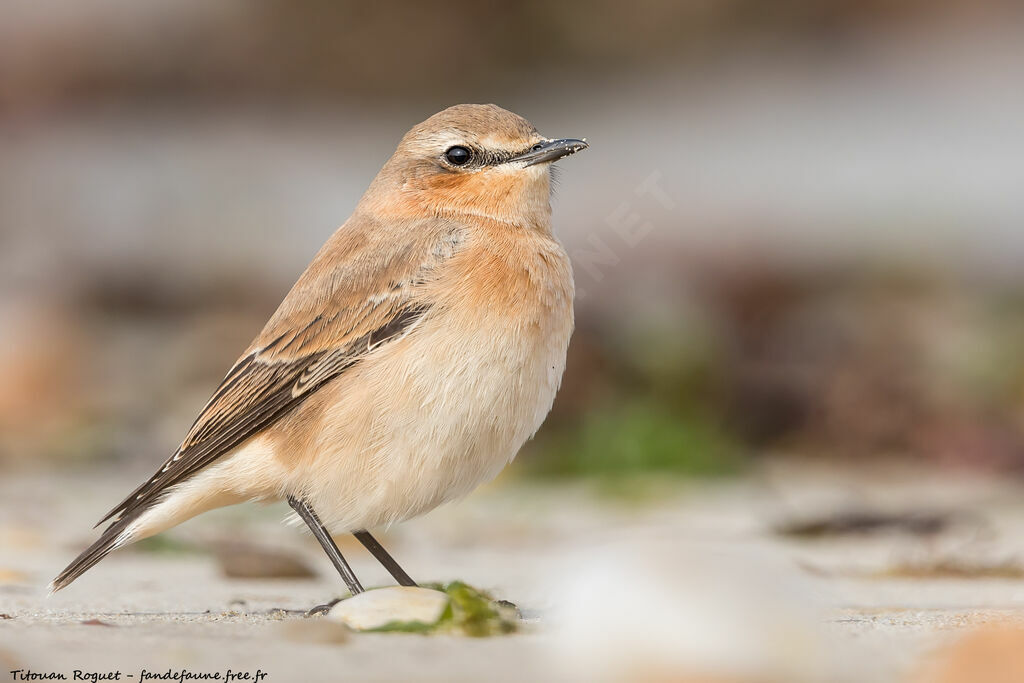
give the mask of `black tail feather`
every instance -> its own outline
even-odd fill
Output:
[[[69,585],[85,572],[99,562],[115,548],[119,537],[139,515],[135,514],[128,517],[117,520],[105,529],[99,538],[70,563],[50,584],[50,593],[58,591]]]

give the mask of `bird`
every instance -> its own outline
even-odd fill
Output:
[[[545,420],[561,382],[574,323],[574,285],[570,259],[551,228],[552,163],[588,147],[586,138],[546,138],[522,116],[492,104],[459,104],[441,111],[408,130],[345,222],[326,241],[263,328],[225,376],[172,455],[146,480],[116,505],[95,526],[110,523],[50,584],[51,594],[66,587],[114,550],[162,532],[210,509],[251,501],[284,501],[309,528],[353,595],[365,590],[331,536],[352,533],[402,586],[418,585],[369,532],[420,515],[463,496],[498,475]]]

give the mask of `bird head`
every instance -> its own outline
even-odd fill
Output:
[[[527,227],[547,229],[550,215],[551,162],[589,147],[583,139],[552,139],[544,137],[523,117],[494,105],[463,104],[447,108],[414,127],[405,135],[369,190],[364,201],[375,211],[401,211],[436,216],[479,216]]]

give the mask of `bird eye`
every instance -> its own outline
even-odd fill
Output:
[[[461,146],[453,146],[446,151],[444,156],[447,161],[453,165],[458,166],[462,166],[469,162],[472,157],[471,151],[465,147]]]

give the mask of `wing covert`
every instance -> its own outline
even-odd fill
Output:
[[[423,299],[420,286],[430,280],[456,250],[460,241],[448,224],[433,220],[418,238],[401,247],[381,244],[370,220],[355,226],[345,224],[322,248],[245,354],[237,361],[199,415],[177,450],[150,479],[137,488],[99,522],[120,518],[156,502],[168,488],[183,481],[272,424],[323,386],[384,344],[405,334],[430,310],[430,302]]]

